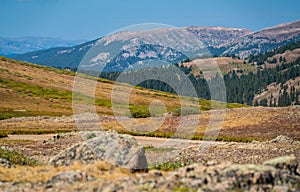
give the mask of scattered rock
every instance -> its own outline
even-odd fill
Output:
[[[54,184],[64,182],[73,183],[77,181],[83,182],[81,181],[87,181],[87,174],[83,172],[77,171],[66,171],[64,172],[60,172],[47,181],[47,186],[49,187]]]
[[[75,162],[76,161],[78,161],[85,164],[91,163],[98,159],[95,153],[84,143],[79,143],[74,145],[50,159],[50,164],[54,165],[55,166],[62,166],[60,165],[68,166]]]
[[[22,183],[0,183],[0,187],[4,187],[10,191],[33,191],[33,186],[36,192],[45,190],[50,191],[167,191],[245,191],[289,191],[293,192],[299,191],[300,185],[300,175],[294,172],[297,166],[294,156],[285,156],[278,158],[272,159],[262,164],[257,165],[251,164],[241,164],[223,163],[207,165],[199,164],[194,164],[171,171],[164,171],[154,170],[147,173],[138,173],[134,175],[128,175],[128,177],[121,177],[118,179],[100,179],[88,176],[88,172],[71,170],[58,173],[47,181],[38,184]]]
[[[300,142],[296,141],[295,141],[291,138],[287,136],[281,135],[280,135],[275,138],[269,141],[266,142],[269,143],[273,143],[288,144],[296,144],[300,143]]]
[[[152,191],[156,189],[160,191],[196,191],[197,188],[200,191],[281,191],[287,189],[284,191],[298,191],[299,187],[300,179],[299,175],[295,175],[291,172],[287,172],[282,176],[282,171],[285,166],[281,166],[283,161],[287,160],[289,165],[294,166],[294,157],[289,156],[271,160],[269,162],[276,162],[257,165],[251,164],[240,164],[222,163],[215,165],[208,166],[201,164],[194,164],[169,172],[151,171],[146,174],[137,175],[137,178],[126,178],[115,183],[105,184],[107,189],[119,189],[116,191]]]
[[[244,189],[245,188],[249,189],[250,186],[256,184],[273,184],[273,181],[276,173],[276,169],[274,167],[258,165],[248,164],[244,165],[233,165],[224,170],[223,176],[227,177],[228,178],[233,178],[234,182],[242,188]]]
[[[89,139],[84,142],[76,144],[57,155],[50,160],[50,164],[57,166],[62,165],[70,165],[76,161],[83,163],[90,163],[96,160],[103,160],[117,166],[125,167],[126,168],[133,172],[138,171],[147,171],[147,161],[145,156],[145,152],[143,147],[139,145],[133,136],[127,135],[118,134],[114,131],[103,132],[99,131],[95,133],[97,137]],[[86,131],[83,135],[89,135]]]
[[[2,158],[0,158],[0,166],[4,167],[5,168],[10,168],[11,167],[11,163],[6,159]]]
[[[283,156],[281,157],[280,157],[266,161],[263,164],[263,165],[272,166],[276,168],[277,169],[287,170],[291,175],[296,175],[298,174],[297,171],[298,164],[295,156]]]
[[[256,140],[254,140],[250,143],[255,144],[260,144],[260,142]]]

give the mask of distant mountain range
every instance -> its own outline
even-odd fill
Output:
[[[111,71],[121,71],[127,68],[131,68],[134,64],[143,67],[148,67],[154,64],[148,60],[165,61],[169,63],[175,63],[183,60],[209,56],[221,56],[234,55],[244,59],[248,58],[252,54],[264,53],[286,44],[300,40],[300,20],[294,22],[282,24],[274,27],[267,28],[257,32],[252,32],[246,29],[229,28],[221,27],[198,27],[194,26],[179,28],[173,28],[159,29],[136,32],[122,32],[111,35],[75,46],[54,48],[17,55],[11,56],[11,58],[49,66],[64,68],[77,68],[81,62],[82,66],[89,70],[100,70]]]
[[[48,49],[54,47],[68,47],[73,46],[79,44],[83,42],[82,40],[72,41],[63,40],[58,38],[38,37],[31,37],[11,38],[6,38],[0,37],[0,55],[22,54],[25,53],[40,50]]]

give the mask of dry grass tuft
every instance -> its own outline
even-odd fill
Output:
[[[129,173],[126,169],[114,166],[106,162],[102,161],[98,161],[92,164],[81,164],[77,162],[70,166],[65,166],[55,167],[48,165],[44,165],[35,167],[25,166],[17,166],[9,169],[0,167],[0,180],[3,182],[34,182],[47,181],[60,172],[71,171],[79,171],[87,173],[87,175],[98,179],[109,180],[116,180],[122,177],[133,175]]]

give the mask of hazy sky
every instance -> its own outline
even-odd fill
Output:
[[[39,36],[48,37],[56,37],[72,40],[78,39],[89,40],[105,35],[120,28],[135,24],[144,23],[160,23],[178,26],[178,27],[191,25],[200,26],[222,26],[242,28],[247,28],[254,31],[285,22],[300,20],[300,0],[177,0],[91,0],[0,0],[0,36],[5,37]]]

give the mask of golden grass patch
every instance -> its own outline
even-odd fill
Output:
[[[106,162],[102,161],[97,161],[91,164],[81,164],[77,162],[70,166],[66,166],[54,167],[50,165],[44,165],[35,167],[23,166],[18,166],[10,168],[6,168],[0,167],[0,180],[3,182],[32,182],[47,181],[60,172],[71,171],[79,171],[87,173],[90,176],[94,177],[98,179],[111,180],[116,180],[122,177],[129,176],[133,176],[126,168],[116,167]]]

